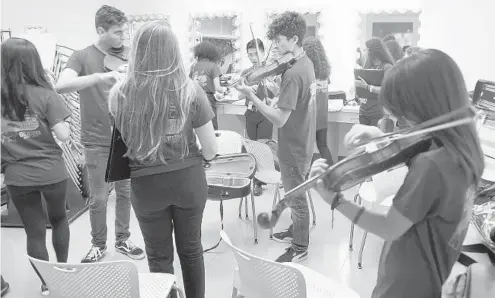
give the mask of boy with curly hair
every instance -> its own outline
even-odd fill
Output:
[[[315,140],[316,112],[315,100],[316,94],[316,82],[313,64],[306,55],[302,47],[302,43],[306,33],[306,23],[302,15],[288,11],[275,18],[269,27],[267,35],[268,39],[272,40],[274,48],[279,52],[280,56],[291,53],[295,56],[297,60],[294,65],[282,74],[281,86],[277,105],[270,106],[266,104],[257,97],[251,88],[242,83],[235,87],[241,92],[278,128],[278,154],[283,185],[286,192],[303,183],[309,170],[313,153]],[[309,212],[307,200],[303,194],[292,199],[291,206],[293,224],[285,231],[274,234],[274,240],[281,242],[290,242],[291,246],[275,261],[280,262],[298,262],[307,258],[309,242]]]

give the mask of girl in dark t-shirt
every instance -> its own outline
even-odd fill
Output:
[[[203,41],[194,47],[194,56],[198,61],[191,67],[190,74],[190,78],[194,80],[203,88],[207,95],[209,101],[214,112],[215,116],[212,121],[215,130],[218,130],[216,106],[215,92],[225,93],[226,89],[220,85],[220,79],[221,71],[218,65],[222,57],[220,49],[214,43],[207,41]]]
[[[368,98],[360,98],[359,120],[360,124],[377,126],[378,122],[384,115],[383,108],[377,99],[380,92],[380,86],[373,86],[362,80],[356,80],[355,84],[357,88],[362,88],[369,91],[369,95]],[[376,69],[383,70],[386,74],[395,62],[389,51],[383,42],[383,41],[377,38],[372,38],[365,43],[364,53],[366,58],[363,68],[366,69]]]
[[[142,25],[135,34],[132,53],[137,53],[130,60],[128,77],[125,81],[117,83],[111,90],[109,97],[109,110],[115,120],[115,124],[128,148],[127,155],[130,159],[131,175],[131,202],[140,226],[144,238],[150,271],[173,274],[174,242],[171,235],[175,235],[175,245],[180,259],[186,296],[194,298],[205,298],[205,270],[201,240],[202,217],[207,198],[207,186],[203,160],[211,160],[216,156],[217,146],[212,121],[214,114],[204,91],[200,86],[188,77],[184,68],[176,36],[167,21],[154,21]],[[197,146],[196,135],[201,143],[202,151]]]
[[[1,93],[2,118],[1,129],[1,148],[2,166],[7,192],[17,210],[25,228],[27,237],[27,252],[30,257],[47,261],[49,260],[46,243],[45,213],[42,202],[42,193],[46,204],[48,219],[52,227],[53,245],[58,262],[67,262],[70,235],[66,210],[66,187],[68,175],[62,155],[62,150],[55,141],[52,131],[60,141],[66,141],[70,134],[69,125],[63,121],[71,115],[70,111],[50,84],[35,46],[29,41],[19,38],[10,38],[1,45],[2,82]],[[42,293],[47,294],[48,288],[43,284]]]
[[[418,125],[453,112],[458,112],[458,117],[449,121],[465,119],[469,122],[427,133],[430,138],[423,143],[423,150],[405,161],[408,171],[404,181],[395,195],[388,213],[372,211],[325,189],[322,180],[318,181],[318,191],[324,200],[361,228],[385,240],[378,267],[377,282],[371,297],[376,298],[393,298],[440,297],[442,288],[460,254],[461,247],[466,236],[471,217],[476,188],[484,168],[484,159],[474,121],[474,113],[461,71],[451,57],[438,50],[429,49],[402,60],[391,69],[383,84],[379,99],[387,111],[396,117],[401,117],[411,125]],[[364,141],[384,135],[377,127],[355,125],[344,139],[344,146],[354,148]],[[329,168],[322,159],[314,162],[310,177],[317,175]]]
[[[312,62],[314,67],[316,79],[316,105],[317,109],[316,122],[316,144],[321,157],[327,160],[330,165],[334,162],[327,144],[328,110],[328,88],[330,72],[331,68],[321,41],[314,37],[308,37],[303,42],[303,47],[308,57]]]

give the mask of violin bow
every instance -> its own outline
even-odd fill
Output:
[[[262,67],[265,62],[266,64],[266,58],[265,61],[262,61],[260,54],[260,51],[258,41],[255,35],[252,27],[253,23],[251,22],[250,21],[249,25],[253,40],[254,40],[256,48],[259,67]],[[268,91],[267,91],[265,79],[263,79],[259,82],[258,87],[261,85],[265,92],[264,93],[268,95]]]

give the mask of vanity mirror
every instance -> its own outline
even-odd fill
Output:
[[[383,38],[389,35],[393,35],[401,47],[408,46],[417,46],[420,37],[418,32],[420,25],[419,16],[421,12],[420,10],[415,10],[399,11],[396,10],[392,11],[375,11],[359,12],[357,44],[362,47],[366,41],[374,37]]]
[[[129,36],[132,41],[133,32],[134,33],[135,33],[137,29],[145,23],[148,22],[158,20],[169,20],[169,16],[168,16],[161,14],[142,14],[138,15],[127,15],[129,27],[128,29],[129,31]]]
[[[190,45],[189,43],[191,53],[195,45],[196,45],[202,41],[209,41],[214,43],[220,48],[222,55],[222,59],[219,66],[223,75],[227,74],[231,74],[239,72],[238,60],[240,59],[240,54],[239,50],[240,46],[240,31],[239,27],[240,23],[240,16],[233,13],[225,13],[223,14],[196,14],[191,16],[190,21]],[[190,59],[194,59],[193,55],[189,55]]]

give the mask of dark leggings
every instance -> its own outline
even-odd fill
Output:
[[[150,272],[174,273],[173,261],[174,257],[174,247],[173,234],[175,237],[175,244],[181,265],[185,292],[187,298],[204,298],[205,292],[205,271],[202,245],[201,240],[201,229],[203,214],[207,198],[207,187],[205,173],[202,163],[194,166],[179,170],[152,175],[139,177],[131,179],[131,202],[140,226],[144,240]],[[176,297],[174,292],[171,297]]]
[[[39,186],[15,186],[7,185],[7,191],[9,196],[16,208],[24,225],[25,230],[27,237],[27,252],[29,256],[38,259],[48,261],[49,257],[46,245],[46,224],[45,209],[42,202],[42,193],[46,204],[46,210],[49,221],[52,227],[52,242],[58,262],[66,263],[68,256],[70,233],[68,220],[66,214],[66,194],[67,180],[58,183]]]
[[[316,131],[316,141],[317,147],[321,157],[327,160],[328,165],[332,165],[334,161],[333,160],[331,153],[327,145],[327,128],[323,128]]]

